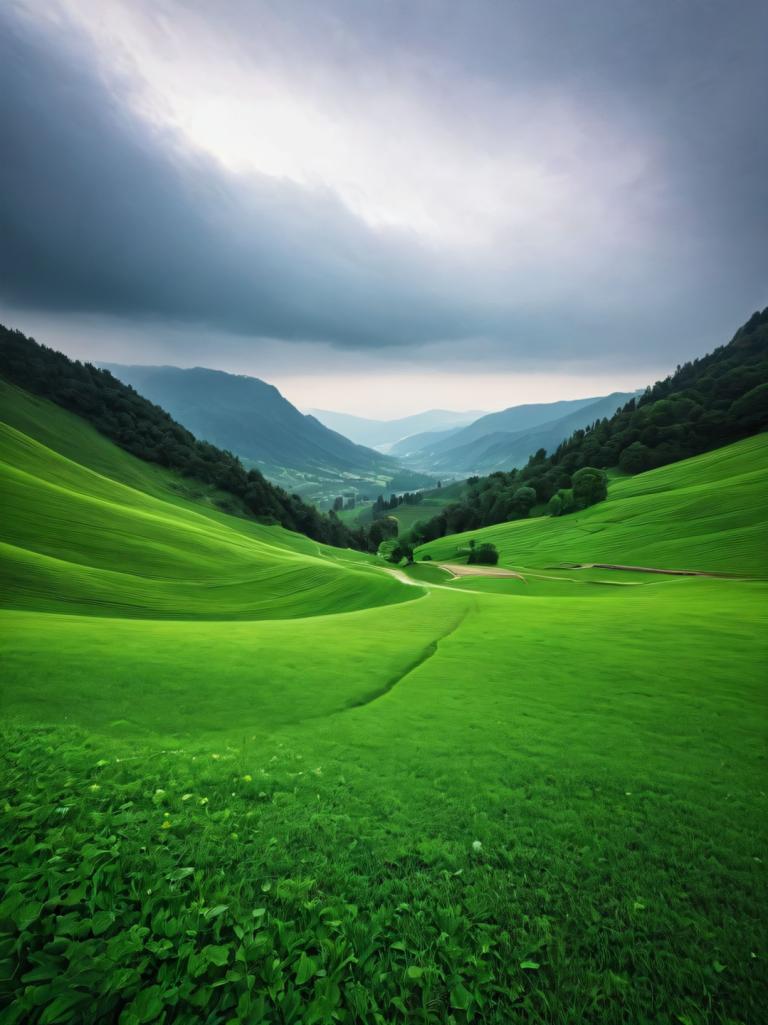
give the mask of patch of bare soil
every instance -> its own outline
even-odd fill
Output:
[[[472,576],[489,577],[510,577],[519,579],[525,582],[525,577],[520,573],[497,566],[485,565],[476,565],[441,563],[436,563],[436,565],[450,573],[455,577],[468,577]]]

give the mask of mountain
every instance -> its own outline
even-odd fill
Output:
[[[402,418],[390,420],[380,420],[363,418],[343,413],[314,409],[309,412],[328,427],[341,433],[358,443],[388,451],[394,445],[404,439],[421,432],[448,430],[466,425],[485,415],[482,411],[464,411],[430,410]]]
[[[613,412],[636,393],[614,393],[608,396],[515,406],[483,416],[467,426],[441,432],[428,432],[405,439],[393,448],[392,453],[422,471],[444,475],[489,472],[523,465],[531,454],[541,448],[551,450],[575,430]]]
[[[392,469],[392,465],[378,453],[356,444],[319,422],[314,416],[302,414],[273,386],[257,378],[200,367],[185,369],[169,366],[128,366],[110,363],[101,365],[119,379],[165,409],[197,436],[265,468],[276,467],[302,470],[331,468],[346,472]]]
[[[413,527],[413,540],[426,540],[515,519],[526,519],[533,504],[549,503],[556,495],[561,507],[573,502],[570,490],[574,473],[588,466],[602,470],[617,466],[623,473],[636,474],[704,453],[768,429],[768,308],[755,314],[735,334],[730,342],[701,358],[678,367],[676,372],[630,400],[612,415],[593,419],[586,429],[578,428],[548,456],[536,451],[522,469],[471,478],[458,503],[448,506],[430,520]],[[685,515],[698,516],[695,501]]]
[[[301,413],[273,386],[257,378],[200,367],[185,369],[169,366],[128,366],[106,362],[103,367],[162,407],[197,436],[239,456],[250,466],[256,466],[272,481],[318,505],[328,507],[338,494],[374,494],[383,490],[408,490],[431,484],[431,478],[403,467],[398,461],[355,443],[321,423],[314,416]]]
[[[100,432],[132,455],[178,473],[225,494],[221,496],[230,510],[280,524],[315,539],[341,546],[365,547],[364,536],[351,532],[334,517],[326,517],[300,499],[267,481],[258,469],[246,470],[236,457],[196,438],[161,408],[115,377],[107,370],[73,360],[24,336],[21,332],[0,326],[0,377],[26,391],[52,401],[86,420]]]
[[[460,444],[470,434],[475,433],[475,424],[457,432],[430,449],[423,449],[412,457],[413,462],[433,472],[448,473],[480,473],[523,466],[531,455],[540,449],[551,451],[574,431],[612,414],[638,393],[615,393],[582,405],[583,400],[546,404],[556,409],[571,407],[573,411],[526,429],[510,431],[498,430],[472,438]],[[511,413],[506,422],[519,422],[531,418],[538,418],[548,406],[513,407],[476,423],[504,423],[504,416]]]
[[[461,430],[462,426],[455,427],[443,430],[437,430],[422,432],[407,437],[396,443],[389,448],[389,454],[401,458],[411,457],[423,449],[431,449],[439,442],[452,436]]]
[[[474,421],[447,439],[438,442],[430,451],[437,454],[466,445],[470,442],[492,434],[524,431],[551,422],[594,403],[600,397],[591,397],[582,399],[564,400],[550,403],[527,404],[510,407],[494,413],[487,414]]]

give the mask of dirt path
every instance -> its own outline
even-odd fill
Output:
[[[685,576],[690,577],[700,577],[734,579],[739,579],[738,574],[658,568],[631,565],[591,563],[593,564],[579,564],[565,565],[557,568],[565,568],[577,570],[582,569],[598,569],[605,570],[638,572],[655,574]]]
[[[435,563],[435,565],[448,572],[455,578],[476,576],[481,577],[507,577],[516,578],[525,582],[525,577],[520,573],[497,566],[483,565],[474,565],[443,563]]]

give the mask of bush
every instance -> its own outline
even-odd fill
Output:
[[[495,545],[489,542],[485,542],[472,548],[468,558],[468,564],[482,564],[495,565],[498,563],[499,555]]]

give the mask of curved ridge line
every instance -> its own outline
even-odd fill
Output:
[[[437,653],[440,642],[451,636],[461,625],[471,610],[467,607],[458,619],[442,634],[429,643],[423,651],[398,674],[370,695],[356,700],[343,707],[340,711],[345,711],[369,705],[392,691],[394,687],[431,658]]]

